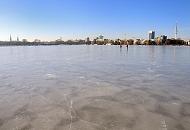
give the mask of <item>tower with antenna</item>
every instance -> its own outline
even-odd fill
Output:
[[[179,38],[178,37],[178,24],[176,22],[175,31],[175,39]]]

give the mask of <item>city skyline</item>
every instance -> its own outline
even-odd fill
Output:
[[[70,0],[60,0],[56,1],[48,0],[35,0],[31,1],[19,0],[2,0],[0,3],[1,6],[0,11],[1,16],[0,27],[0,40],[9,40],[9,36],[11,35],[13,39],[17,40],[17,37],[31,41],[35,39],[45,40],[50,41],[58,39],[61,36],[63,40],[76,39],[84,39],[87,37],[93,38],[101,34],[110,39],[125,38],[147,38],[147,32],[150,30],[155,30],[157,36],[166,35],[171,38],[175,36],[175,26],[177,21],[179,34],[178,34],[180,38],[185,39],[190,39],[190,19],[189,15],[190,7],[190,2],[187,0],[167,0],[169,1],[159,0],[152,1],[150,0],[132,0],[134,1],[126,0],[119,0],[115,1],[111,0],[82,0],[78,1]]]

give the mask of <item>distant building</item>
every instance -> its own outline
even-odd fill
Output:
[[[159,38],[161,38],[161,41],[163,44],[166,43],[167,39],[167,36],[165,35],[163,35]]]
[[[27,39],[23,39],[22,42],[26,43],[27,41],[28,43]]]
[[[10,42],[12,42],[12,36],[10,34]]]
[[[91,44],[90,38],[88,36],[85,40],[86,45],[87,44]]]
[[[62,37],[58,38],[60,39],[54,40],[57,42],[63,42]]]
[[[186,43],[188,43],[189,46],[190,44],[190,40]]]
[[[167,40],[167,36],[165,35],[161,35],[161,40],[167,41],[165,40]]]
[[[17,42],[19,42],[19,37],[17,37]]]
[[[149,40],[154,41],[155,39],[155,31],[150,31],[149,30],[148,35]]]
[[[35,39],[34,42],[36,43],[40,43],[42,41],[38,39]]]
[[[160,35],[162,36],[156,38],[156,43],[157,45],[161,45],[166,44],[167,38],[168,37],[164,35]]]
[[[88,36],[86,39],[86,42],[90,42],[90,38]]]

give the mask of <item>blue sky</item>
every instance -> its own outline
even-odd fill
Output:
[[[61,37],[65,40],[69,39],[84,38],[88,36],[95,37],[101,34],[108,38],[114,39],[119,37],[122,38],[146,38],[148,30],[155,30],[158,35],[164,34],[170,36],[168,37],[173,37],[174,33],[174,29],[176,21],[178,22],[179,26],[179,36],[186,39],[190,39],[190,0],[0,0],[0,40],[8,40],[10,33],[15,40],[18,35],[21,38],[26,38],[30,40],[37,38],[43,40],[54,40]]]

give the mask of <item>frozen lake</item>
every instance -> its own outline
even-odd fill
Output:
[[[176,46],[129,46],[129,49],[123,46],[121,50],[119,46],[38,46],[30,47],[25,46],[23,47],[0,47],[0,130],[190,130],[190,47]]]

